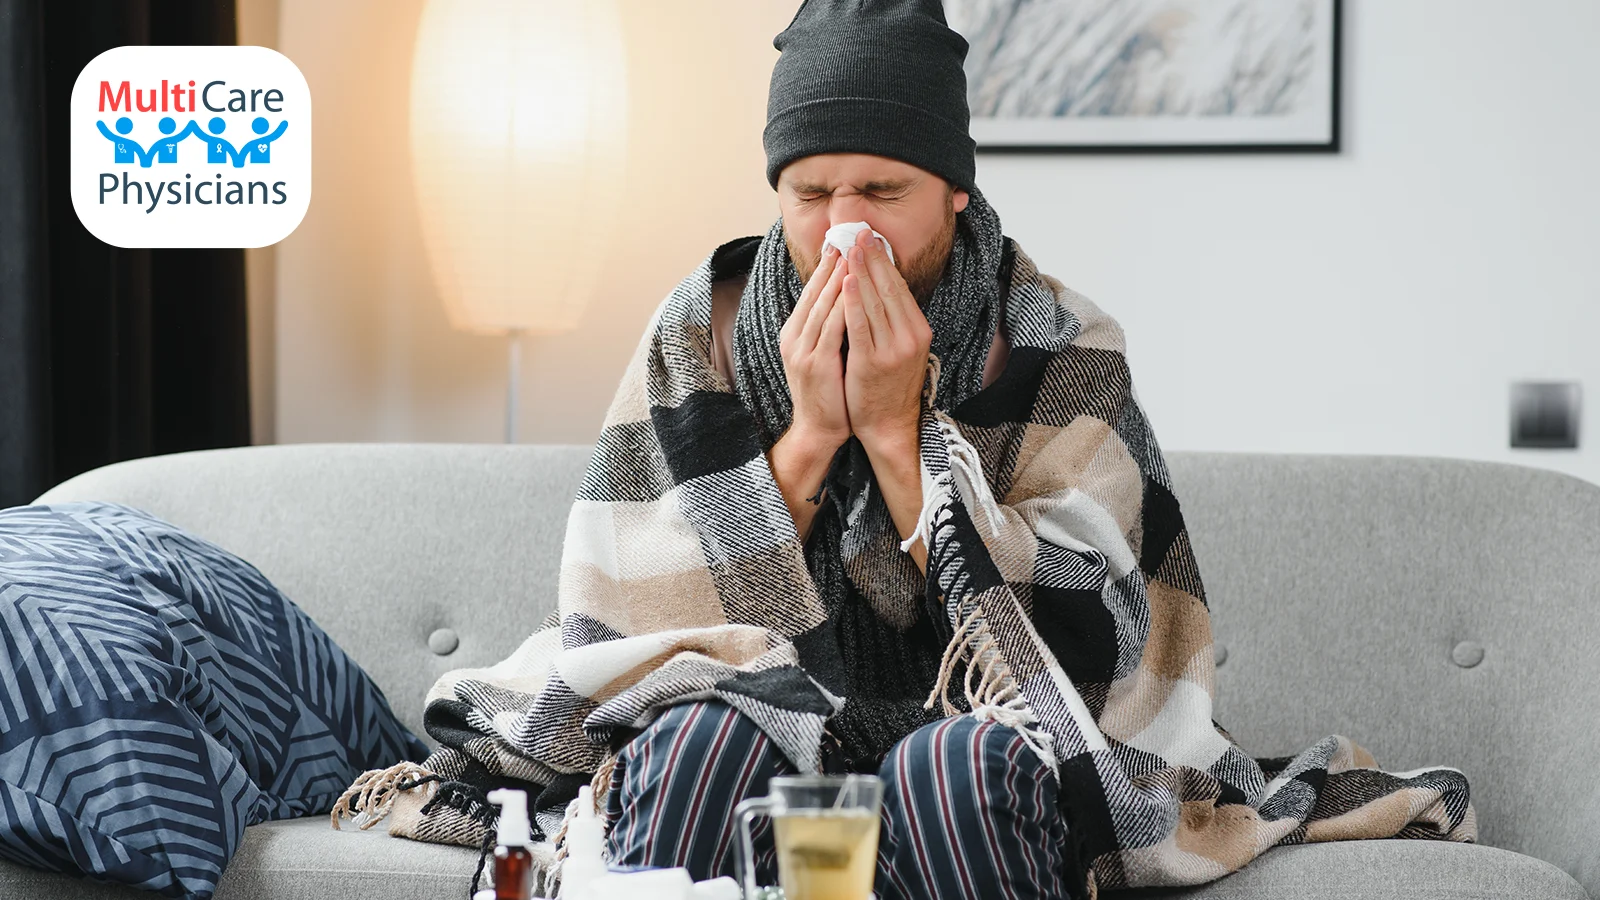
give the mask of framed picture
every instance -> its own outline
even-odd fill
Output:
[[[971,118],[970,131],[979,151],[1082,152],[1265,151],[1338,152],[1341,0],[944,0],[947,22],[970,44],[965,63]]]

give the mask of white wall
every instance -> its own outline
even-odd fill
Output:
[[[1578,0],[1354,0],[1346,4],[1345,152],[1318,156],[979,157],[978,180],[1012,234],[1042,266],[1119,318],[1127,332],[1135,383],[1165,449],[1431,454],[1539,464],[1600,481],[1600,273],[1596,263],[1600,196],[1600,2]],[[1579,451],[1509,450],[1509,382],[1522,379],[1581,379],[1586,390]]]
[[[1590,0],[1346,0],[1345,151],[1338,155],[1080,157],[979,155],[978,179],[1010,234],[1049,272],[1092,298],[1126,326],[1137,387],[1165,449],[1366,452],[1449,455],[1546,465],[1600,481],[1597,452],[1508,450],[1508,382],[1518,378],[1586,381],[1584,442],[1600,445],[1600,298],[1595,276],[1600,134],[1600,4]],[[306,72],[316,103],[315,197],[304,225],[278,248],[277,401],[278,440],[500,440],[504,352],[498,340],[451,332],[429,284],[406,173],[404,98],[379,88],[404,82],[420,0],[282,0],[281,47]],[[528,342],[523,440],[591,440],[647,317],[665,293],[721,240],[764,231],[777,209],[761,172],[760,132],[774,35],[792,18],[794,0],[706,0],[677,4],[625,0],[638,120],[626,178],[638,197],[630,223],[636,252],[619,247],[618,273],[578,334]]]

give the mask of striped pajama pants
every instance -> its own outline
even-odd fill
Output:
[[[875,890],[880,900],[923,900],[927,898],[1068,898],[1062,850],[1066,830],[1056,807],[1058,788],[1053,775],[1012,728],[962,715],[922,727],[897,743],[883,764],[884,795]],[[685,867],[696,880],[735,874],[738,844],[731,811],[745,797],[766,795],[768,779],[796,771],[751,720],[721,702],[693,702],[670,707],[619,753],[606,803],[609,823],[608,849],[613,865]],[[752,830],[759,883],[777,884],[770,820],[758,817]]]

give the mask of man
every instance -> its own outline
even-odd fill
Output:
[[[391,834],[470,844],[488,838],[484,789],[515,786],[535,794],[539,870],[550,887],[582,783],[592,784],[613,865],[685,866],[697,879],[734,871],[733,808],[781,772],[876,772],[885,782],[875,890],[881,898],[1094,897],[1099,888],[1203,883],[1235,870],[1276,843],[1405,835],[1472,841],[1475,823],[1460,772],[1379,773],[1362,747],[1336,734],[1293,757],[1254,760],[1211,717],[1215,670],[1205,592],[1162,454],[1133,391],[1120,327],[1093,304],[1035,267],[978,189],[962,66],[967,43],[947,26],[938,0],[807,0],[778,38],[763,145],[780,215],[766,233],[721,244],[660,304],[626,369],[569,516],[555,619],[495,668],[446,673],[429,693],[425,724],[443,748],[421,766],[367,773],[335,811],[395,812]],[[822,247],[830,225],[868,223],[844,255]],[[775,877],[771,834],[757,829],[756,868],[767,884]]]
[[[997,217],[980,198],[981,214],[958,236],[958,218],[974,200],[975,146],[968,133],[962,38],[946,26],[939,2],[856,3],[812,1],[774,42],[783,53],[773,73],[767,131],[768,179],[778,192],[782,266],[760,269],[761,236],[727,242],[714,253],[708,353],[717,374],[759,409],[786,393],[793,415],[761,417],[767,463],[832,621],[799,642],[805,673],[847,701],[828,721],[819,752],[825,770],[879,773],[886,780],[879,891],[883,897],[1071,896],[1073,875],[1063,857],[1064,831],[1049,767],[1013,727],[925,708],[953,633],[922,601],[928,550],[920,539],[908,546],[840,547],[875,531],[897,544],[913,534],[924,505],[919,434],[931,348],[941,358],[947,392],[969,394],[992,387],[1008,360],[999,278],[1008,259]],[[696,879],[734,872],[731,810],[743,798],[763,794],[769,777],[799,770],[755,721],[721,699],[670,704],[616,755],[605,800],[611,862],[618,865],[687,866]],[[805,286],[779,329],[766,328],[759,316],[773,277]],[[830,226],[861,220],[871,225],[844,254],[822,244]],[[758,826],[758,870],[769,884],[775,876],[770,831]],[[899,593],[873,596],[870,574],[847,568],[890,570]],[[782,371],[760,366],[756,346],[778,342]],[[894,247],[896,265],[871,234],[875,229]],[[695,624],[687,618],[654,623],[663,628]],[[961,280],[987,283],[976,293]]]
[[[961,62],[965,41],[947,28],[938,3],[810,4],[774,42],[783,54],[774,72],[767,130],[768,176],[777,190],[785,249],[804,290],[778,335],[793,420],[766,455],[800,539],[807,540],[827,495],[824,478],[846,442],[856,441],[900,540],[913,535],[923,503],[918,428],[933,329],[924,313],[944,277],[957,236],[957,215],[968,208],[974,164]],[[851,699],[830,724],[831,768],[880,773],[887,783],[882,869],[902,896],[1067,896],[1061,854],[1062,830],[1047,769],[1011,728],[924,712],[947,642],[913,594],[878,610],[855,594],[841,689]],[[730,810],[774,775],[795,771],[760,730],[725,702],[675,705],[623,751],[609,800],[612,858],[623,865],[688,866],[699,878],[733,869]],[[734,327],[758,237],[725,245],[713,290],[711,346],[717,373],[736,382]],[[983,326],[982,388],[990,387],[1005,365],[1007,347],[998,307],[954,324]],[[833,224],[868,221],[850,250],[842,254],[822,239]],[[948,756],[969,783],[960,787],[934,777],[936,760]],[[919,540],[903,552],[923,573],[927,550]],[[897,266],[872,233],[876,229],[896,251]],[[892,79],[869,83],[879,68],[899,70]],[[865,71],[863,53],[886,56]],[[837,537],[809,547],[837,547]],[[899,97],[923,107],[903,110]]]
[[[813,145],[800,137],[795,148],[773,155],[786,250],[805,288],[779,334],[785,378],[794,408],[792,423],[766,454],[800,539],[808,538],[827,494],[823,481],[839,450],[854,437],[901,540],[913,534],[923,502],[917,431],[932,330],[923,312],[945,272],[968,193],[945,176],[892,156],[849,152],[802,153]],[[863,648],[912,621],[899,639],[860,653],[842,693],[859,698],[861,683],[901,680],[880,670],[886,650],[895,662],[914,661],[897,703],[904,722],[885,734],[878,730],[888,698],[867,701],[868,714],[854,715],[856,703],[832,721],[834,730],[852,729],[839,751],[836,769],[882,774],[888,785],[881,871],[897,882],[895,896],[1069,896],[1062,874],[1060,817],[1054,813],[1054,780],[1012,728],[925,714],[922,708],[946,645],[909,593],[888,616],[858,609],[855,639]],[[609,800],[612,860],[622,865],[686,866],[699,878],[732,871],[735,848],[729,813],[743,797],[761,794],[770,776],[795,772],[757,726],[723,702],[673,706],[622,753]],[[718,374],[735,381],[733,327],[757,238],[730,244],[713,291],[711,347]],[[996,381],[1008,354],[999,318],[984,361],[982,388]],[[870,223],[846,254],[822,243],[829,226],[858,220]],[[934,776],[947,758],[969,783],[958,786]],[[904,552],[925,572],[926,549],[919,540]],[[871,230],[897,249],[897,267]],[[763,842],[761,861],[770,869],[770,844]],[[908,723],[938,721],[907,734]],[[785,139],[769,129],[769,147]]]
[[[912,590],[897,597],[867,597],[838,563],[849,518],[830,508],[826,476],[843,449],[860,453],[869,485],[860,516],[886,511],[899,541],[914,535],[924,502],[917,433],[933,331],[943,331],[939,355],[953,368],[960,349],[980,349],[982,390],[994,385],[1008,357],[999,283],[984,294],[963,296],[958,278],[984,266],[949,267],[957,242],[957,219],[974,197],[974,145],[966,130],[965,40],[946,26],[939,3],[819,3],[812,0],[774,42],[783,53],[774,70],[765,135],[769,180],[776,190],[787,259],[805,289],[779,330],[784,384],[792,401],[792,422],[765,454],[816,577],[840,614],[838,676],[809,671],[849,700],[830,721],[823,754],[826,769],[881,773],[886,785],[879,891],[886,897],[1064,897],[1071,894],[1053,774],[1012,727],[923,709],[950,637]],[[718,700],[671,707],[620,753],[608,802],[613,860],[624,865],[687,866],[697,879],[734,870],[730,812],[743,797],[763,793],[768,777],[795,770],[754,723]],[[728,384],[739,381],[737,323],[760,236],[718,247],[712,296],[712,358]],[[922,539],[892,559],[861,553],[862,565],[929,567]],[[821,243],[830,225],[869,222],[844,255]],[[998,240],[998,220],[984,202],[980,227]],[[758,860],[771,877],[770,839],[763,833]],[[896,265],[871,231],[894,247]]]

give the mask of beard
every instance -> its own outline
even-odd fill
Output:
[[[956,215],[951,198],[947,197],[943,224],[933,239],[909,258],[900,254],[896,266],[920,308],[925,309],[945,271],[953,244],[956,226]],[[808,253],[797,248],[790,234],[785,230],[785,240],[789,254],[803,283],[808,282],[821,262],[820,249],[814,253]]]
[[[919,306],[925,309],[945,271],[953,245],[956,223],[956,214],[953,209],[953,204],[946,201],[944,221],[940,230],[927,246],[900,267],[902,275]]]

